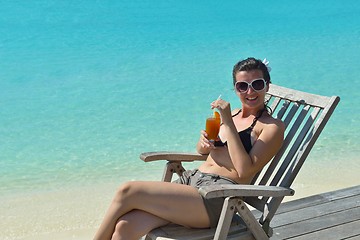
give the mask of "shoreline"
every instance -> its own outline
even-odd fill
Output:
[[[80,240],[92,238],[119,184],[118,182],[110,182],[106,183],[101,183],[85,186],[76,186],[54,190],[20,193],[0,197],[0,201],[3,203],[0,207],[2,227],[0,235],[0,239],[10,240],[51,239],[57,240],[68,239],[76,239]],[[323,162],[319,161],[315,163],[305,164],[291,187],[295,190],[295,195],[291,197],[286,197],[283,201],[289,201],[313,195],[349,187],[359,185],[360,181],[353,167],[348,165],[340,168],[335,164],[329,165],[319,171],[319,166],[323,166]]]

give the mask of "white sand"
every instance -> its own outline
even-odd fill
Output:
[[[52,192],[33,193],[25,195],[19,195],[7,197],[0,197],[1,203],[0,209],[1,215],[1,224],[0,239],[4,240],[9,239],[92,239],[92,236],[100,222],[115,190],[117,186],[109,184],[95,187],[85,187],[78,189],[69,189]]]
[[[57,191],[53,191],[37,193],[21,194],[10,196],[0,196],[0,210],[1,216],[0,220],[1,224],[0,239],[5,240],[16,239],[31,240],[35,239],[39,240],[46,239],[60,240],[67,239],[91,239],[100,223],[106,209],[117,187],[116,183],[108,183],[110,184],[68,189],[61,189]],[[302,197],[356,185],[360,184],[355,166],[343,166],[335,164],[332,166],[327,166],[325,170],[320,170],[323,164],[312,163],[304,166],[292,187],[295,189],[296,193],[294,197],[290,197],[285,199],[287,201]]]

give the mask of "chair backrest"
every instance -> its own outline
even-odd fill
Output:
[[[252,184],[277,186],[290,187],[313,146],[338,103],[340,99],[338,96],[328,97],[317,95],[307,93],[271,84],[266,98],[268,106],[272,109],[274,117],[280,119],[285,123],[286,127],[283,146],[269,164],[259,173],[254,178]],[[271,220],[282,200],[283,199],[267,198],[256,198],[248,199],[247,202],[254,207],[263,212],[265,208],[269,210],[266,215],[260,221]]]

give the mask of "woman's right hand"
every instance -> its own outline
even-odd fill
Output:
[[[200,138],[198,144],[197,151],[202,154],[206,154],[210,153],[211,150],[215,148],[213,142],[209,141],[208,136],[205,130],[201,130],[200,133]]]

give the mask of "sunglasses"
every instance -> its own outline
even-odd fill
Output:
[[[264,79],[260,78],[254,80],[249,83],[245,81],[240,81],[235,83],[235,89],[241,93],[243,93],[247,92],[250,86],[251,86],[252,89],[258,92],[264,90],[266,86],[266,82]]]

